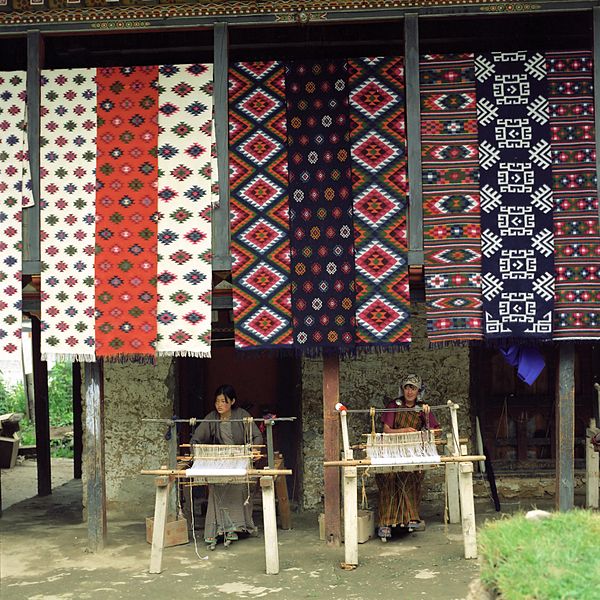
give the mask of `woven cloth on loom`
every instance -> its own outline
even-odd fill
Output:
[[[31,193],[27,186],[28,170],[28,151],[26,129],[26,74],[22,72],[0,72],[0,321],[0,361],[21,361],[21,330],[22,326],[21,295],[22,260],[21,211],[23,206],[31,205]]]
[[[211,301],[212,279],[211,256],[211,172],[212,111],[212,65],[202,64],[160,65],[158,77],[159,100],[158,113],[158,261],[157,354],[203,357],[211,357]]]
[[[352,124],[351,135],[355,260],[356,310],[356,343],[381,346],[401,346],[410,343],[409,306],[409,292],[406,229],[407,184],[404,91],[404,67],[402,58],[354,58],[348,61],[350,111]]]
[[[421,123],[424,218],[425,278],[427,310],[427,334],[431,344],[482,340],[480,221],[474,58],[471,54],[456,55],[426,55],[421,58],[420,69],[421,101]]]
[[[536,52],[489,52],[476,57],[477,103],[478,118],[482,244],[482,283],[485,339],[503,340],[530,338],[551,339],[554,283],[551,158],[546,66],[544,57]]]
[[[156,315],[157,299],[156,285],[157,269],[156,259],[157,229],[157,160],[156,151],[158,132],[157,115],[158,93],[158,67],[99,68],[96,76],[98,104],[96,222],[96,355],[100,357],[154,356],[157,331]]]
[[[41,253],[42,257],[41,288],[41,345],[42,359],[95,361],[94,293],[95,211],[94,207],[96,154],[96,69],[43,70],[41,80],[41,123],[40,154],[41,194]]]
[[[553,163],[552,174],[554,201],[555,268],[556,278],[553,339],[572,340],[600,339],[600,237],[598,227],[598,202],[596,184],[593,73],[592,52],[553,52],[546,55],[549,90],[551,141]]]
[[[348,77],[346,64],[341,61],[294,61],[287,66],[286,79],[290,213],[292,277],[292,304],[294,349],[308,353],[331,349],[352,350],[355,343],[355,280],[353,251],[352,186],[349,135]]]
[[[290,347],[292,340],[288,209],[285,86],[283,64],[279,62],[249,62],[232,65],[229,72],[229,118],[232,274],[234,311],[235,343],[237,348],[276,348]]]

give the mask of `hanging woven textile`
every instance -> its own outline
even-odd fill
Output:
[[[157,332],[156,314],[157,302],[156,282],[157,272],[156,255],[157,233],[157,163],[156,150],[158,134],[157,114],[158,96],[158,67],[119,67],[97,69],[97,111],[98,121],[97,144],[96,241],[97,251],[95,263],[96,285],[96,355],[100,357],[154,356]]]
[[[572,52],[553,52],[546,55],[548,75],[552,158],[552,183],[554,199],[555,270],[556,278],[553,338],[560,340],[600,340],[600,237],[598,227],[598,203],[596,181],[593,74],[592,52]]]
[[[40,139],[41,211],[42,234],[40,238],[40,246],[44,264],[41,276],[41,344],[42,360],[95,361],[94,302],[95,195],[96,181],[96,69],[43,70],[41,80],[41,135]]]
[[[158,302],[156,351],[158,355],[211,357],[211,302],[212,280],[211,253],[212,158],[212,65],[202,64],[160,65],[158,75],[159,102],[158,107],[158,247],[157,284]]]
[[[479,147],[482,259],[482,283],[485,339],[504,340],[525,338],[550,339],[552,334],[552,315],[554,295],[554,244],[552,212],[553,207],[548,92],[545,59],[539,52],[495,52],[476,56],[477,107]]]
[[[0,72],[0,266],[0,361],[21,361],[21,336],[22,322],[21,299],[22,257],[22,237],[21,212],[23,207],[32,205],[28,163],[28,151],[26,127],[26,74],[22,72]]]
[[[229,73],[229,117],[232,278],[236,348],[289,348],[292,342],[289,221],[286,133],[285,83],[283,63],[273,61],[238,63],[231,67]]]
[[[352,350],[355,346],[355,279],[353,249],[352,188],[349,130],[348,73],[344,61],[325,61],[299,61],[290,63],[286,70],[286,83],[288,142],[293,335],[294,349],[307,353],[332,350]]]
[[[410,342],[409,309],[409,293],[406,224],[407,188],[404,92],[404,67],[402,58],[377,58],[349,59],[349,94],[350,106],[355,258],[356,311],[356,329],[357,343],[382,347],[404,347]]]
[[[480,220],[479,183],[474,57],[470,54],[456,55],[426,55],[421,58],[420,69],[421,101],[421,122],[425,271],[425,285],[427,309],[427,335],[431,345],[482,340]]]

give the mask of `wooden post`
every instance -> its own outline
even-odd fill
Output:
[[[101,371],[99,363],[84,363],[85,409],[85,462],[87,478],[87,509],[88,531],[88,550],[93,553],[103,549],[107,539],[106,502],[104,467],[103,404],[101,394]]]
[[[460,504],[459,485],[458,464],[450,462],[445,464],[445,479],[448,510],[448,518],[450,523],[455,524],[460,522]],[[450,455],[457,455],[455,448],[453,433],[447,433],[447,453]]]
[[[156,490],[155,507],[153,525],[153,532],[149,573],[160,573],[162,564],[162,555],[165,539],[167,523],[167,508],[172,479],[167,476],[160,476],[155,479]]]
[[[290,508],[286,476],[280,475],[275,478],[275,489],[280,528],[286,530],[292,529],[291,512]],[[285,465],[283,455],[279,453],[275,462],[275,469],[285,469]]]
[[[585,447],[586,457],[586,499],[585,508],[599,508],[599,487],[600,453],[595,451],[591,443],[592,437],[598,432],[595,419],[591,419],[589,428],[586,431]]]
[[[339,459],[339,417],[335,407],[339,400],[339,354],[328,354],[323,357],[323,411],[324,433],[324,455],[325,461]],[[340,501],[340,478],[339,469],[324,469],[324,519],[325,539],[328,546],[339,546],[341,542]]]
[[[265,549],[266,571],[267,574],[275,574],[279,573],[279,562],[277,532],[275,504],[274,482],[272,476],[264,476],[260,478],[260,483],[262,494],[263,520]]]
[[[41,360],[41,336],[39,319],[33,317],[31,321],[32,329],[32,345],[35,410],[36,451],[38,495],[43,497],[52,493],[51,479],[50,438],[49,411],[48,382],[47,362]]]
[[[473,493],[473,484],[472,480],[473,466],[472,462],[463,462],[459,464],[459,483],[462,520],[461,519],[464,547],[464,555],[466,559],[477,558],[476,526]]]
[[[73,398],[73,448],[74,452],[73,475],[74,479],[82,479],[82,473],[83,436],[82,419],[83,415],[82,408],[82,385],[81,368],[80,363],[74,362],[72,366],[72,382],[73,388],[72,392]]]
[[[357,492],[357,467],[343,467],[343,474],[344,498],[344,535],[345,563],[351,565],[358,565],[358,515]]]
[[[559,357],[558,380],[556,404],[556,437],[557,441],[556,460],[556,509],[560,511],[571,510],[574,506],[574,392],[575,386],[574,363],[574,344],[570,342],[561,342],[559,346]]]

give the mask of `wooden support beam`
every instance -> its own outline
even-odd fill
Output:
[[[167,476],[160,476],[155,479],[156,491],[151,554],[149,572],[154,574],[162,571],[162,553],[164,548],[167,523],[167,509],[169,494],[171,488],[172,478]]]
[[[358,511],[357,488],[357,467],[344,467],[343,472],[344,506],[344,540],[345,562],[348,565],[358,565]]]
[[[419,43],[418,14],[409,12],[404,19],[406,116],[406,127],[408,166],[408,179],[410,183],[408,221],[409,264],[422,264],[424,260],[423,241],[423,210],[421,160],[421,138],[419,60]]]
[[[82,389],[81,364],[75,361],[72,366],[73,404],[73,438],[74,460],[74,471],[73,475],[74,479],[81,479],[82,475],[83,439],[83,428],[82,423],[83,413],[82,408],[83,404]]]
[[[262,493],[263,522],[265,550],[266,570],[266,574],[275,574],[279,573],[279,560],[277,530],[275,502],[274,480],[272,476],[265,476],[260,478],[260,485]]]
[[[477,558],[476,525],[473,492],[473,484],[472,480],[473,466],[472,462],[463,462],[459,464],[459,480],[461,515],[462,515],[461,522],[463,535],[464,551],[464,555],[466,559]]]
[[[49,412],[48,379],[47,362],[41,360],[41,336],[39,319],[32,317],[31,321],[32,331],[32,350],[33,358],[32,362],[33,370],[34,388],[36,444],[37,481],[38,495],[43,496],[51,494],[52,489],[51,480],[50,437]]]
[[[44,45],[42,36],[39,30],[27,32],[27,105],[29,160],[34,206],[24,209],[22,217],[23,249],[23,274],[32,274],[39,273],[41,265],[40,250],[40,96],[40,75],[43,62]]]
[[[214,124],[216,132],[217,158],[218,162],[219,202],[218,208],[214,209],[212,217],[213,235],[212,267],[213,271],[231,271],[230,240],[230,223],[228,143],[228,31],[226,23],[221,22],[214,25],[214,58],[213,62],[214,76]]]
[[[339,439],[340,433],[339,416],[335,407],[339,400],[339,384],[340,366],[338,354],[328,354],[323,357],[323,417],[324,439],[324,461],[331,461],[339,459],[340,448]],[[328,546],[339,546],[341,542],[340,499],[340,475],[338,469],[324,469],[324,519],[325,539]]]
[[[561,342],[559,348],[558,380],[556,402],[556,437],[557,441],[556,456],[556,509],[560,511],[568,511],[574,507],[574,427],[575,351],[573,342]]]
[[[445,469],[445,479],[448,513],[448,521],[453,524],[460,523],[460,503],[459,486],[458,463],[447,463]],[[447,433],[447,445],[446,449],[449,455],[456,455],[457,451],[455,447],[453,434]]]
[[[585,507],[599,509],[600,479],[600,453],[595,451],[591,442],[592,438],[598,431],[595,419],[591,419],[589,427],[586,431],[585,447],[586,461],[586,500]]]
[[[84,363],[85,417],[85,469],[87,477],[87,509],[88,531],[88,550],[93,553],[100,551],[104,548],[107,536],[105,478],[104,473],[104,441],[103,418],[103,400],[101,392],[101,385],[102,373],[99,363]]]

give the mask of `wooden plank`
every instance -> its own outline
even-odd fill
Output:
[[[473,493],[472,472],[473,474],[473,464],[469,462],[464,462],[459,465],[459,480],[461,513],[462,516],[461,521],[463,535],[464,551],[464,556],[466,559],[477,558],[476,526]]]
[[[41,360],[41,339],[40,322],[38,318],[32,317],[31,321],[32,327],[32,360],[34,387],[36,446],[37,480],[38,496],[44,496],[51,494],[51,473],[49,407],[47,362]]]
[[[290,505],[287,484],[286,476],[277,476],[275,479],[275,489],[279,521],[281,529],[286,530],[292,529],[291,509]],[[275,461],[275,469],[285,469],[283,455],[279,454],[278,455]]]
[[[556,437],[557,441],[556,458],[556,509],[560,511],[571,510],[574,506],[574,398],[575,380],[574,363],[575,355],[574,344],[570,342],[561,342],[559,346],[559,361],[556,406]]]
[[[164,548],[167,522],[167,509],[171,479],[168,477],[157,477],[155,482],[156,486],[156,492],[153,531],[149,573],[160,573],[162,568],[162,553]]]
[[[40,75],[43,62],[43,40],[39,30],[27,32],[27,108],[30,172],[34,202],[34,206],[24,209],[22,217],[23,243],[23,269],[26,274],[40,273],[40,127]]]
[[[596,427],[596,420],[591,418],[589,427],[586,431],[585,449],[586,451],[586,499],[585,508],[599,508],[599,491],[600,481],[599,477],[600,465],[600,453],[596,452],[593,447],[591,442],[592,438],[598,430]]]
[[[74,460],[74,479],[81,479],[82,475],[83,435],[82,419],[83,415],[82,408],[83,402],[81,385],[82,387],[81,367],[80,363],[74,362],[72,366],[73,396],[73,438]]]
[[[213,226],[213,235],[212,270],[217,271],[231,271],[230,240],[230,205],[229,201],[228,124],[228,31],[226,23],[215,23],[214,28],[214,94],[213,98],[214,106],[214,124],[216,131],[217,158],[218,162],[219,206],[213,210],[212,222]]]
[[[340,449],[339,437],[340,433],[339,417],[335,407],[339,400],[339,377],[340,367],[338,354],[328,354],[323,357],[323,415],[324,437],[324,461],[333,461],[339,459]],[[324,469],[324,518],[325,539],[328,546],[339,546],[341,542],[340,501],[340,478],[339,469]]]
[[[87,479],[87,509],[88,531],[88,550],[93,553],[103,549],[107,540],[106,499],[104,468],[104,442],[103,419],[103,404],[101,394],[101,381],[102,375],[99,363],[84,363],[84,369],[83,378],[85,394],[85,455],[84,460]]]
[[[455,524],[460,522],[460,501],[459,488],[458,463],[447,463],[445,469],[445,479],[449,522]],[[450,432],[447,436],[447,452],[451,455],[455,455],[454,438]]]
[[[409,234],[409,250],[410,264],[423,264],[424,260],[423,251],[423,221],[421,155],[421,137],[419,63],[419,40],[418,17],[415,13],[405,15],[404,24],[405,58],[406,127],[407,135],[408,177],[410,183],[408,224]]]
[[[344,467],[343,472],[344,500],[344,540],[345,562],[348,565],[358,565],[358,515],[357,492],[357,467]]]
[[[274,482],[272,476],[265,476],[260,478],[260,485],[262,493],[262,503],[265,551],[266,569],[266,574],[275,574],[279,573],[279,559],[277,533],[275,502]]]

